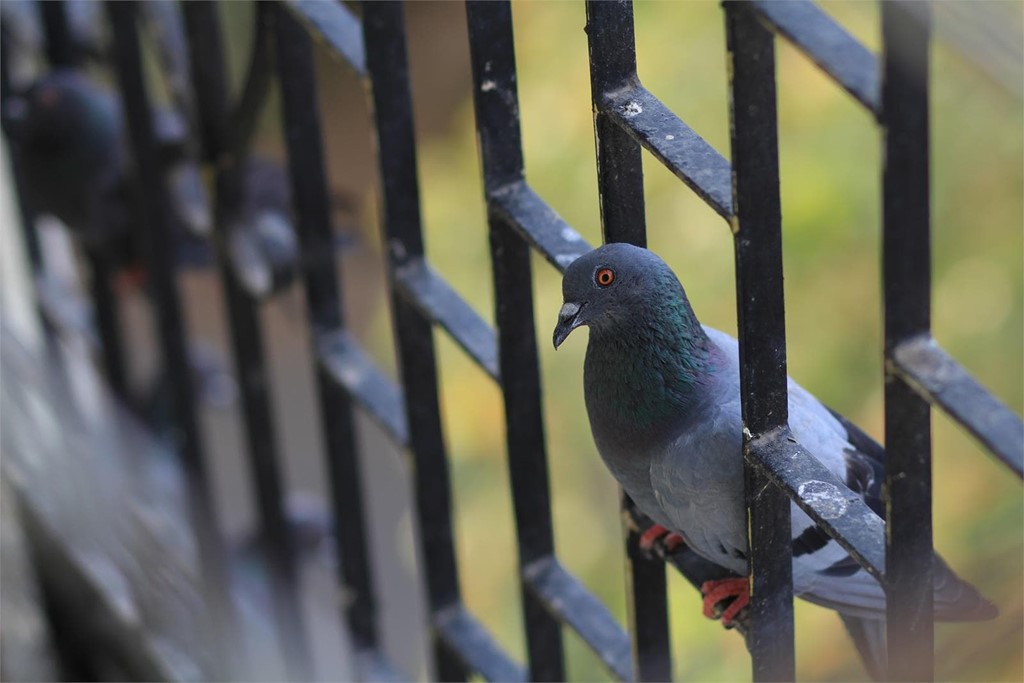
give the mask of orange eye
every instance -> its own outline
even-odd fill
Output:
[[[615,274],[613,270],[609,268],[600,268],[595,275],[595,280],[600,287],[607,287],[613,283],[615,279]]]

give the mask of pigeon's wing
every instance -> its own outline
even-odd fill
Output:
[[[791,381],[790,386],[790,426],[797,440],[831,470],[877,514],[884,518],[885,512],[882,496],[885,469],[883,448],[860,430],[824,407],[813,396]],[[878,618],[885,615],[885,594],[878,582],[802,512],[794,507],[793,520],[794,583],[796,591],[805,599],[832,608],[849,615]],[[988,619],[996,615],[996,609],[971,586],[957,577],[937,554],[935,560],[935,618],[948,621]]]

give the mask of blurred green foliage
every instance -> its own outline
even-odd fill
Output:
[[[880,193],[881,137],[872,117],[792,48],[780,41],[777,57],[790,372],[797,380],[880,439],[882,430],[880,267]],[[934,328],[938,340],[1019,414],[1024,406],[1022,391],[1022,161],[1024,154],[1021,100],[996,86],[958,55],[939,44],[933,54]],[[947,418],[935,414],[935,544],[956,569],[1002,606],[1001,617],[985,625],[939,625],[937,636],[937,677],[944,680],[1022,680],[1022,502],[1020,484]],[[452,455],[461,578],[469,606],[514,654],[524,655],[500,393],[443,334],[438,334],[446,425]],[[541,195],[593,244],[600,240],[584,9],[579,2],[527,2],[514,5],[520,104],[528,180]],[[591,439],[582,397],[583,335],[570,339],[557,356],[547,342],[560,302],[560,277],[537,257],[532,282],[524,275],[522,286],[534,286],[558,552],[566,564],[623,620],[626,610],[616,486],[601,464]],[[635,4],[639,73],[646,86],[724,154],[728,152],[728,97],[722,12],[715,2],[647,2]],[[419,160],[428,251],[432,262],[487,320],[493,320],[487,232],[470,100],[459,106],[447,135],[422,141]],[[703,322],[735,333],[732,237],[720,218],[650,156],[645,156],[649,244],[677,270]],[[749,677],[749,662],[740,638],[701,616],[699,595],[674,574],[670,578],[675,671],[680,680],[741,680]],[[845,680],[865,678],[838,618],[827,610],[797,603],[798,677],[811,680]],[[824,7],[874,50],[878,47],[878,12],[874,3],[828,2]],[[608,676],[580,642],[568,634],[569,672],[573,680],[596,680]],[[413,76],[431,66],[412,64]],[[384,335],[384,319],[374,325]]]

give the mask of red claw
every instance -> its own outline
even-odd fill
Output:
[[[656,542],[661,538],[666,552],[672,552],[685,543],[684,537],[680,534],[676,532],[671,532],[660,524],[654,524],[641,535],[638,543],[641,550],[648,552],[652,550]]]
[[[715,619],[715,607],[725,599],[732,598],[731,602],[723,609],[720,618],[724,626],[731,626],[733,620],[750,601],[749,585],[748,578],[730,578],[705,582],[701,587],[701,591],[704,596],[703,609],[704,617]]]

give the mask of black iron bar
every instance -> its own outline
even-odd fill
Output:
[[[760,15],[766,24],[807,56],[821,69],[870,111],[876,114],[880,111],[880,99],[878,61],[876,56],[848,33],[811,0],[752,0],[747,6]]]
[[[514,229],[551,264],[561,273],[576,259],[593,248],[565,221],[524,181],[515,181],[498,189],[489,195],[489,209]]]
[[[523,617],[527,645],[530,680],[557,681],[566,678],[561,625],[529,588],[521,570],[532,562],[555,553],[534,317],[530,246],[496,212],[488,211],[488,218],[501,381],[504,401],[507,453],[517,535]],[[491,193],[524,178],[511,11],[510,2],[470,2],[466,6],[473,80],[474,101],[485,193],[490,203]]]
[[[108,2],[106,6],[112,27],[114,42],[114,59],[130,136],[131,148],[142,196],[141,203],[146,264],[152,298],[155,304],[164,371],[172,393],[174,422],[179,440],[177,446],[188,485],[191,517],[196,538],[205,594],[209,611],[214,657],[225,660],[212,662],[214,677],[225,678],[230,668],[229,664],[237,652],[228,635],[234,622],[233,609],[227,588],[225,558],[214,508],[199,429],[186,342],[186,330],[172,262],[171,229],[168,220],[169,199],[152,126],[152,112],[144,78],[136,19],[138,6],[133,2]]]
[[[71,32],[64,0],[53,0],[39,4],[43,28],[46,39],[46,55],[49,62],[54,68],[72,67],[76,65],[77,61],[75,38]]]
[[[729,1],[725,6],[727,49],[730,62],[730,103],[734,217],[731,222],[735,239],[741,394],[744,434],[746,503],[748,511],[750,586],[750,622],[747,637],[755,681],[793,680],[795,675],[790,508],[790,499],[752,460],[751,441],[774,430],[784,429],[788,419],[786,353],[775,81],[774,36],[751,15]]]
[[[371,360],[346,331],[339,329],[319,334],[316,342],[318,363],[336,384],[344,389],[388,435],[399,447],[406,448],[410,446],[408,425],[403,405],[404,401],[402,389],[377,369]]]
[[[423,258],[413,258],[396,269],[394,277],[396,285],[400,292],[425,318],[440,325],[465,352],[494,380],[500,381],[500,371],[498,365],[497,343],[492,329],[448,284]]]
[[[413,471],[421,553],[426,576],[428,606],[432,616],[461,602],[452,525],[452,497],[447,454],[441,420],[436,360],[431,321],[423,317],[409,301],[397,295],[394,281],[396,270],[415,259],[423,257],[424,249],[420,213],[413,117],[406,51],[403,7],[395,3],[370,3],[363,6],[362,42],[366,45],[366,61],[377,140],[382,233],[388,255],[391,284],[391,310],[404,396],[410,443],[415,463]],[[472,652],[452,653],[435,629],[433,636],[434,677],[441,680],[464,680],[467,664],[479,671],[480,663],[467,661]]]
[[[268,95],[274,73],[274,60],[272,14],[272,4],[265,2],[257,2],[254,11],[254,36],[247,70],[241,92],[230,114],[226,134],[228,138],[223,147],[230,156],[241,156],[251,140]]]
[[[645,208],[641,147],[617,122],[609,107],[610,100],[621,91],[638,86],[632,2],[606,2],[588,0],[586,7],[592,98],[595,121],[598,181],[604,242],[626,242],[646,247]],[[639,552],[637,531],[627,525],[624,529],[626,545],[629,621],[634,657],[634,680],[670,680],[672,673],[665,570],[664,563]],[[634,504],[623,493],[622,505],[625,512],[629,512]]]
[[[436,630],[440,646],[448,650],[452,656],[458,659],[466,669],[477,672],[484,680],[498,682],[510,681],[514,682],[531,680],[523,667],[508,658],[486,630],[469,614],[461,603],[455,603],[437,612],[433,619],[433,626]]]
[[[915,13],[901,3],[882,3],[882,108],[880,120],[884,128],[883,215],[883,285],[886,365],[885,388],[885,413],[887,545],[886,570],[889,676],[890,680],[931,680],[933,676],[933,560],[930,405],[893,372],[891,357],[901,343],[930,333],[930,255],[929,120],[928,97],[929,14],[924,4]]]
[[[122,328],[120,322],[119,305],[114,286],[115,268],[108,244],[93,244],[85,246],[84,251],[89,267],[89,287],[96,327],[100,343],[98,348],[102,366],[108,382],[118,396],[126,400],[129,394]],[[66,6],[64,0],[55,0],[39,4],[46,43],[46,53],[51,66],[55,68],[72,68],[77,65],[79,54],[68,20]],[[29,249],[40,254],[34,227],[25,231],[29,238]],[[95,222],[103,219],[95,211],[89,220]]]
[[[610,100],[615,94],[638,86],[632,2],[603,2],[599,0],[588,0],[586,6],[592,96],[597,144],[598,183],[601,194],[602,226],[606,242],[626,242],[646,247],[645,212],[641,148],[617,122],[609,107]],[[604,196],[606,188],[613,192],[614,198]]]
[[[633,677],[630,639],[604,605],[573,576],[565,570],[554,556],[547,556],[524,568],[524,576],[530,588],[538,597],[546,608],[574,630],[580,637],[598,656],[602,663],[617,680],[628,681]]]
[[[802,447],[787,428],[780,428],[753,435],[747,447],[748,458],[772,483],[779,487],[827,533],[849,552],[854,559],[879,580],[884,580],[885,556],[885,523],[870,509],[865,502],[819,461]]]
[[[311,658],[301,612],[297,573],[297,559],[284,510],[285,485],[279,465],[279,447],[270,400],[270,378],[264,359],[263,338],[257,303],[244,292],[234,276],[227,251],[229,223],[241,208],[245,173],[244,158],[227,148],[229,117],[228,86],[217,7],[212,2],[205,1],[181,4],[187,30],[191,76],[198,110],[204,158],[216,168],[216,186],[214,226],[218,268],[225,300],[234,360],[234,370],[240,386],[250,470],[257,506],[262,550],[266,558],[275,624],[289,678],[309,681],[312,677]]]
[[[116,394],[124,400],[128,400],[129,392],[123,335],[120,322],[119,305],[113,282],[115,271],[113,260],[104,245],[86,247],[85,252],[89,267],[89,287],[100,345],[99,345],[102,367],[108,382]]]
[[[274,5],[273,16],[276,58],[293,205],[301,248],[307,309],[311,328],[310,341],[313,357],[319,359],[320,336],[343,329],[342,300],[334,256],[333,236],[319,117],[312,43],[302,26],[279,5]],[[339,582],[346,599],[343,607],[356,650],[377,650],[379,643],[373,577],[366,536],[366,523],[352,407],[349,395],[322,363],[316,360],[316,379],[333,511],[335,532],[339,549]]]
[[[976,381],[971,375],[928,336],[910,337],[892,349],[890,364],[892,373],[911,387],[923,398],[939,406],[977,438],[982,445],[1020,477],[1024,477],[1024,423],[1001,402]]]
[[[20,172],[17,147],[18,143],[12,119],[11,104],[15,96],[14,92],[15,86],[11,81],[11,58],[9,54],[10,40],[6,36],[8,30],[15,30],[11,27],[3,26],[4,37],[0,41],[0,125],[6,138],[13,179],[14,194],[18,201],[20,225],[31,272],[34,278],[43,271],[43,261],[38,236],[35,229],[35,217],[34,212],[27,202],[26,190],[23,177]]]
[[[602,104],[610,121],[618,125],[622,131],[649,151],[723,218],[729,220],[732,214],[731,169],[728,161],[645,88],[636,84],[607,93]]]

